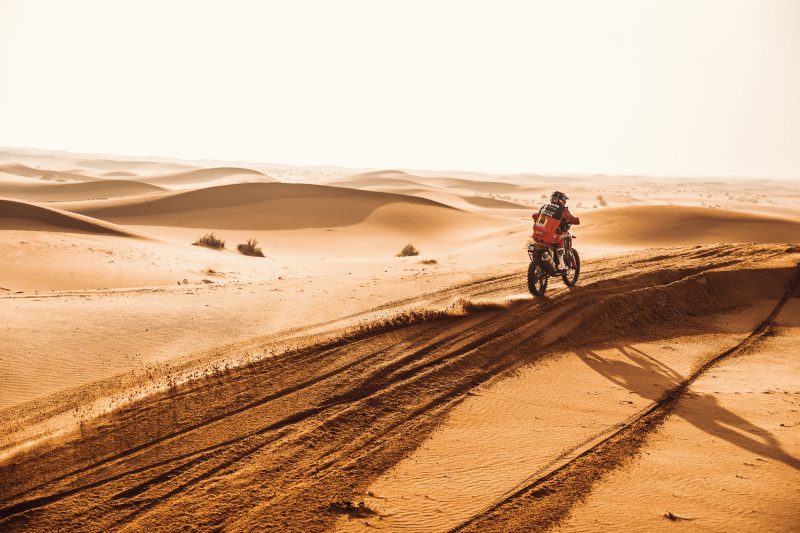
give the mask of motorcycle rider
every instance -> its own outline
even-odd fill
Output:
[[[554,245],[558,250],[556,257],[556,268],[560,270],[564,269],[563,257],[567,257],[571,260],[571,256],[566,253],[571,246],[571,238],[567,230],[571,224],[580,225],[580,219],[572,215],[566,206],[567,197],[563,192],[555,191],[550,198],[550,203],[542,206],[537,213],[532,215],[534,221],[532,238],[536,241]]]

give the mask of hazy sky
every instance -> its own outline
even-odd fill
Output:
[[[105,153],[264,161],[273,163],[507,171],[800,177],[800,0],[752,0],[422,1],[162,1],[0,0],[0,145]]]

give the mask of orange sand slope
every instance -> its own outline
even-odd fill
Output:
[[[164,175],[143,177],[142,181],[158,185],[177,186],[203,184],[222,179],[228,179],[232,180],[241,179],[249,181],[270,182],[277,181],[272,178],[259,171],[245,168],[227,167],[216,167],[214,168],[192,169]]]
[[[88,182],[96,180],[97,178],[77,173],[53,170],[44,170],[20,164],[6,164],[0,166],[0,177],[4,174],[12,177],[21,178],[28,178],[32,180],[40,180],[44,182]]]
[[[531,206],[503,200],[478,196],[467,196],[462,197],[466,202],[474,206],[492,209],[523,209],[532,212],[538,209]]]
[[[477,207],[483,209],[533,209],[517,201],[510,201],[510,198],[500,198],[492,197],[510,192],[530,191],[524,187],[498,181],[492,182],[436,176],[428,177],[416,175],[397,170],[386,170],[358,174],[328,182],[327,184],[356,189],[416,196],[461,209],[471,210]]]
[[[677,206],[639,206],[633,207],[600,209],[581,216],[582,225],[573,227],[574,233],[586,241],[597,241],[616,246],[643,247],[735,242],[748,242],[759,243],[796,242],[800,236],[800,221],[792,218],[747,213],[708,208]]]
[[[34,185],[0,182],[0,196],[24,200],[39,202],[70,201],[133,196],[165,191],[162,187],[137,181],[125,180],[96,180],[96,181],[50,184],[38,184]]]
[[[87,524],[96,529],[208,528],[296,530],[446,529],[456,526],[475,531],[542,530],[564,521],[576,503],[601,486],[607,474],[624,468],[639,454],[699,378],[735,356],[746,358],[766,339],[800,284],[798,247],[731,245],[644,252],[587,262],[584,280],[575,290],[555,286],[546,300],[514,297],[523,281],[517,271],[498,273],[436,292],[444,306],[407,309],[408,302],[383,308],[386,318],[319,338],[299,330],[289,351],[278,335],[231,348],[231,361],[244,352],[258,354],[247,364],[203,376],[190,366],[168,379],[167,388],[98,418],[84,421],[77,430],[6,457],[0,467],[0,528],[64,530]],[[788,387],[762,421],[768,428],[750,428],[768,443],[747,452],[780,463],[770,478],[746,481],[749,489],[763,495],[777,494],[789,505],[798,506],[796,450],[777,428],[800,399]],[[475,438],[465,408],[490,407],[479,419],[488,426],[509,416],[492,408],[505,380],[538,371],[515,404],[517,431],[510,431],[486,453],[457,456],[456,449],[436,447]],[[50,402],[20,407],[0,420],[10,448],[21,431],[19,416],[32,425],[60,411],[79,412],[91,394],[76,394],[65,407]],[[682,483],[682,502],[720,499],[740,510],[751,502],[737,491],[693,491],[706,472],[701,464]],[[740,440],[712,422],[723,410],[700,410],[692,415],[697,426],[735,447]],[[475,475],[437,469],[436,454]],[[642,529],[651,530],[666,519],[649,515],[637,517]],[[400,490],[383,476],[407,476]],[[738,523],[750,530],[759,524],[746,516]],[[404,505],[411,499],[433,503],[424,507]],[[111,380],[102,386],[114,388],[120,382]],[[498,434],[486,426],[483,435]]]
[[[202,228],[279,230],[309,228],[328,228],[353,225],[362,222],[378,210],[390,206],[417,207],[414,214],[419,225],[445,218],[453,220],[468,219],[471,215],[433,201],[405,195],[356,190],[331,186],[273,183],[254,183],[211,187],[161,198],[108,205],[75,208],[83,214],[127,224],[193,227]]]
[[[4,371],[0,375],[0,530],[147,530],[169,528],[303,530],[518,530],[675,529],[792,530],[800,500],[800,431],[797,359],[792,351],[800,335],[797,284],[800,230],[800,190],[795,182],[590,176],[492,176],[474,173],[298,167],[241,162],[191,161],[0,150],[0,316],[8,317],[0,332]],[[571,290],[554,278],[545,298],[531,298],[524,285],[531,214],[554,189],[566,190],[583,224],[574,228],[583,261],[581,279]],[[221,251],[190,245],[209,230],[228,243]],[[235,246],[255,236],[267,257],[246,257]],[[418,257],[395,257],[409,241],[423,251]],[[692,519],[676,524],[662,516],[667,511]]]
[[[414,175],[404,171],[396,170],[383,170],[356,174],[342,178],[331,180],[328,184],[342,187],[355,188],[394,187],[425,187],[426,178]]]
[[[493,181],[485,181],[474,179],[467,179],[444,176],[424,176],[416,175],[400,170],[382,170],[356,174],[329,182],[333,184],[356,188],[417,186],[428,187],[435,187],[447,189],[465,189],[476,192],[497,193],[505,193],[518,191],[526,188],[521,185],[503,182],[499,180]]]
[[[114,224],[84,216],[56,209],[43,207],[18,201],[0,199],[0,230],[37,230],[52,231],[81,232],[131,237],[138,237],[135,233]]]
[[[800,370],[795,354],[800,338],[800,298],[793,298],[776,317],[768,333],[749,346],[747,352],[712,369],[693,384],[690,391],[676,404],[672,415],[652,438],[640,459],[628,467],[614,472],[563,522],[560,531],[586,531],[586,524],[594,524],[597,529],[640,530],[645,519],[650,531],[674,531],[676,524],[662,516],[670,512],[691,529],[710,531],[788,531],[796,528],[798,501],[796,489],[800,481],[800,427],[798,414]],[[654,378],[663,385],[672,381],[665,371],[650,373],[646,360],[631,358],[619,374],[631,397],[647,396],[646,383]],[[604,375],[612,368],[596,365]],[[690,494],[705,497],[685,497]]]

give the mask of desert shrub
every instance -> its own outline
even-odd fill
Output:
[[[417,256],[421,252],[410,243],[403,247],[403,248],[398,255],[398,257]]]
[[[425,259],[419,262],[422,264],[429,265],[436,264],[439,262],[435,259]]]
[[[221,249],[225,247],[225,242],[220,239],[212,232],[204,235],[192,244],[196,246],[202,246],[215,249]]]
[[[596,199],[600,205],[600,206],[605,207],[607,206],[607,202],[606,201],[602,195],[597,195]]]
[[[246,243],[237,245],[237,249],[241,254],[250,256],[261,257],[265,257],[261,249],[257,247],[257,240],[251,237]]]

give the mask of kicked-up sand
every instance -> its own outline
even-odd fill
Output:
[[[800,190],[794,182],[594,176],[491,175],[397,170],[356,171],[232,162],[223,164],[7,150],[0,154],[0,344],[3,348],[0,381],[0,523],[4,530],[212,529],[445,531],[600,530],[788,530],[799,527],[794,509],[800,506],[797,336]],[[582,225],[572,228],[583,261],[580,283],[571,289],[554,280],[544,298],[532,298],[524,282],[532,214],[554,189],[565,190]],[[219,251],[191,244],[209,232],[226,242]],[[255,239],[266,257],[248,257],[236,251],[247,239]],[[420,255],[397,257],[407,243]]]

